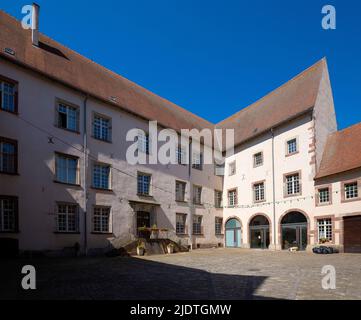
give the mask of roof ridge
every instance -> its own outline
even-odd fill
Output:
[[[314,69],[321,64],[325,65],[326,61],[326,57],[323,57],[315,63],[292,78],[286,82],[272,90],[254,102],[243,108],[239,111],[225,119],[216,124],[216,126],[220,125],[229,120],[230,120],[235,117],[248,110],[258,103],[262,102],[262,101],[276,93],[280,90],[287,86],[291,84],[296,80],[300,78],[306,74],[312,70],[310,69]]]

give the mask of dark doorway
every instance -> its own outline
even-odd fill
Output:
[[[293,247],[297,247],[300,250],[305,250],[307,246],[307,218],[300,212],[295,211],[291,212],[284,216],[281,222],[282,236],[282,249],[286,250]]]
[[[142,228],[149,228],[151,227],[150,214],[149,212],[142,211],[138,211],[137,214],[137,231],[139,236],[139,232],[143,232],[138,229]]]
[[[252,249],[268,249],[268,248],[270,244],[270,232],[269,223],[268,219],[264,216],[262,215],[258,215],[251,220],[249,228],[250,228],[250,245]]]

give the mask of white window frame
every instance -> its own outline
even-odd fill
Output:
[[[266,200],[265,193],[265,182],[257,182],[253,184],[254,202],[257,203],[257,202],[261,202]]]
[[[202,204],[202,194],[203,188],[200,186],[194,185],[193,188],[193,204],[200,205]]]
[[[16,228],[17,228],[16,223],[18,212],[18,205],[17,201],[19,201],[14,197],[6,197],[1,196],[0,199],[0,232],[3,233],[12,233],[17,231]],[[6,201],[11,203],[12,207],[11,209],[5,208],[5,203]],[[9,226],[5,228],[5,224],[4,221],[7,220],[7,226]]]
[[[299,141],[298,137],[293,137],[295,138],[288,139],[286,142],[286,154],[287,156],[295,154],[299,152]],[[291,145],[292,146],[295,146],[295,149],[290,150]],[[290,143],[294,141],[294,144],[292,144]]]
[[[192,226],[192,231],[193,235],[202,235],[202,227],[203,217],[198,215],[194,215],[193,217]]]
[[[228,190],[228,205],[229,207],[233,207],[237,205],[238,201],[237,196],[237,189],[231,189],[233,190]]]
[[[202,152],[198,152],[194,151],[192,154],[192,168],[198,170],[202,171],[203,169],[203,156]]]
[[[94,206],[93,209],[93,232],[96,233],[107,233],[105,234],[111,233],[112,229],[111,226],[112,218],[111,220],[112,212],[111,207],[103,206]],[[98,224],[99,228],[95,228]]]
[[[186,186],[187,186],[186,182],[176,180],[176,188],[175,186],[176,192],[176,201],[183,202],[185,202],[186,192]]]
[[[61,129],[70,131],[78,133],[79,131],[80,114],[79,110],[80,110],[78,106],[71,104],[57,98],[56,103],[56,126]],[[60,113],[65,114],[66,118],[66,127],[61,126],[60,123]],[[73,115],[69,113],[70,109],[75,115],[75,128],[72,128],[68,125],[71,123],[70,119],[71,119]],[[61,107],[65,108],[66,112],[64,112],[60,111]]]
[[[223,233],[223,218],[219,217],[215,217],[215,235],[222,235]]]
[[[146,173],[138,172],[137,179],[137,194],[141,196],[151,196],[151,195],[152,175]],[[145,181],[144,177],[147,177],[149,179],[147,183]],[[146,192],[146,190],[145,186],[147,186],[148,192]]]
[[[55,178],[57,182],[68,184],[77,185],[79,184],[79,158],[74,156],[59,153],[55,153]],[[66,160],[66,167],[61,169],[63,169],[66,171],[65,176],[67,176],[66,181],[62,181],[58,175],[59,166],[58,159],[60,159],[61,158]],[[75,182],[70,182],[69,179],[69,171],[71,170],[69,167],[69,160],[75,160],[76,162],[75,175]]]
[[[287,174],[285,177],[285,195],[288,196],[300,195],[301,193],[301,173],[290,173],[292,174]]]
[[[322,218],[324,219],[319,219],[317,220],[318,236],[318,241],[319,243],[321,239],[326,239],[331,242],[333,241],[333,226],[332,219],[330,218]]]
[[[176,213],[176,234],[180,234],[182,235],[186,234],[186,223],[187,215],[182,213]]]
[[[358,199],[360,195],[359,194],[359,189],[358,191],[359,186],[357,181],[352,182],[344,183],[344,194],[345,200],[347,200]],[[351,190],[347,189],[351,186],[352,186],[352,188]]]
[[[137,138],[138,144],[138,152],[140,152],[149,155],[151,154],[151,142],[150,135],[142,130],[140,130],[139,129]]]
[[[229,163],[228,168],[228,174],[229,176],[233,176],[236,175],[237,168],[236,167],[236,161],[231,161],[233,162]]]
[[[109,117],[102,115],[98,113],[93,113],[93,129],[92,127],[93,134],[93,138],[101,141],[110,142],[112,141],[112,119]],[[98,128],[97,130],[95,129]]]
[[[111,190],[111,165],[97,162],[93,164],[92,181],[92,187],[96,189],[107,190]],[[103,186],[103,180],[104,174],[102,171],[98,172],[96,172],[97,167],[108,170],[107,175],[107,187]],[[96,175],[98,175],[99,173],[99,185],[96,184]]]
[[[223,206],[223,192],[219,190],[215,190],[215,207],[218,208],[222,208]]]
[[[255,168],[258,167],[263,166],[264,162],[263,152],[258,152],[253,155],[253,164]],[[260,158],[257,157],[260,156]],[[259,161],[260,159],[260,163]]]
[[[78,233],[79,231],[79,206],[76,204],[62,203],[58,202],[56,206],[56,231],[60,233]],[[61,216],[65,216],[65,229],[60,229],[60,224],[59,217]],[[74,218],[74,229],[70,228],[70,217]],[[65,212],[60,212],[60,206],[64,206],[66,208]],[[70,208],[71,207],[75,208],[75,212],[69,210]]]
[[[4,80],[0,80],[1,101],[1,110],[7,111],[8,112],[15,113],[17,108],[16,103],[16,97],[17,85],[13,83]],[[9,96],[12,96],[13,105],[9,108],[5,108],[5,104],[4,103],[5,99],[5,94]],[[5,93],[5,84],[13,88],[13,92],[11,93]]]

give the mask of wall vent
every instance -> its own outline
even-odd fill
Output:
[[[15,51],[13,49],[9,48],[5,48],[4,51],[6,53],[10,55],[15,56]]]

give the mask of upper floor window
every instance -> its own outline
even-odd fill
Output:
[[[79,231],[78,214],[79,209],[78,205],[74,204],[68,204],[59,203],[57,204],[56,225],[56,231],[58,232],[71,233],[77,232]]]
[[[285,176],[285,194],[286,196],[299,195],[301,192],[301,186],[300,177],[300,173],[293,173],[295,174],[290,174]]]
[[[231,208],[232,207],[236,206],[238,201],[237,198],[237,190],[235,189],[233,190],[228,191],[228,204]]]
[[[95,206],[94,208],[93,217],[93,232],[98,233],[109,233],[110,231],[110,217],[111,209],[112,208],[108,207]]]
[[[225,165],[223,164],[224,165],[215,164],[215,175],[218,176],[224,176],[225,170]]]
[[[97,114],[94,114],[93,121],[93,137],[96,139],[109,142],[111,141],[111,119]]]
[[[185,200],[186,182],[176,181],[176,201],[184,202]]]
[[[186,215],[181,213],[177,213],[176,216],[176,233],[179,234],[185,234],[186,230]]]
[[[75,106],[67,104],[63,102],[58,102],[57,105],[57,125],[59,128],[69,130],[75,132],[79,132],[79,108]]]
[[[137,136],[138,144],[138,151],[149,155],[150,153],[150,138],[149,134],[141,130],[139,130],[138,137]]]
[[[219,217],[216,217],[215,220],[215,234],[217,235],[221,235],[222,233],[222,231],[223,219]]]
[[[198,152],[193,152],[192,161],[192,168],[195,169],[199,170],[203,170],[203,154]]]
[[[229,176],[235,175],[236,173],[236,161],[234,161],[230,163],[229,166]]]
[[[138,173],[138,179],[137,177],[138,183],[137,189],[138,195],[150,196],[150,191],[151,175],[148,174]]]
[[[254,167],[258,167],[263,165],[263,154],[262,152],[258,152],[260,153],[256,153],[253,157],[254,165]]]
[[[0,173],[15,174],[17,173],[17,162],[18,154],[17,141],[11,140],[6,138],[0,137]]]
[[[260,202],[265,201],[265,186],[264,182],[258,182],[260,183],[255,183],[253,186],[254,198],[254,202]]]
[[[17,85],[16,81],[6,80],[0,77],[0,109],[8,112],[17,113]]]
[[[93,188],[100,189],[108,190],[111,188],[110,185],[110,178],[111,166],[106,164],[95,163],[93,167]]]
[[[77,157],[61,154],[56,154],[55,158],[56,176],[56,181],[63,183],[71,184],[75,184],[73,185],[79,184],[79,167],[78,163],[79,159]]]
[[[182,146],[178,145],[176,148],[176,155],[177,163],[180,164],[184,165],[187,164],[187,158],[186,160],[187,155],[186,148]]]
[[[287,155],[291,155],[297,153],[298,151],[298,143],[297,138],[293,138],[293,139],[287,141],[286,148],[287,148],[286,153],[287,151]]]
[[[218,208],[222,208],[223,204],[223,196],[222,191],[215,190],[215,207]]]
[[[317,189],[317,196],[318,204],[322,205],[323,204],[329,204],[331,202],[330,195],[330,188],[328,187],[323,187],[325,188],[321,188]]]
[[[193,203],[199,205],[203,202],[201,202],[202,200],[202,187],[198,186],[193,186]]]
[[[325,240],[328,241],[332,241],[332,232],[333,234],[332,225],[332,220],[329,218],[325,219],[321,219],[317,220],[318,234],[318,241],[320,242]]]
[[[18,199],[15,197],[4,196],[0,196],[0,232],[6,233],[17,232],[18,226],[17,220],[18,218]]]
[[[199,235],[203,234],[202,221],[202,216],[193,216],[193,234],[195,235]]]
[[[357,180],[356,182],[346,183],[344,185],[345,200],[355,199],[359,197],[358,184]]]

